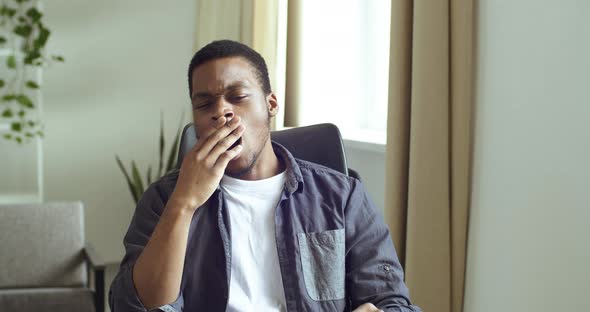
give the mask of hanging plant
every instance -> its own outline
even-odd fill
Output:
[[[53,62],[64,62],[64,57],[57,55],[47,56],[44,48],[52,32],[43,23],[43,15],[38,8],[38,0],[0,0],[0,59],[4,64],[0,65],[6,68],[0,76],[0,123],[9,125],[9,131],[2,136],[6,139],[19,143],[27,142],[36,136],[43,137],[43,124],[34,114],[37,103],[33,100],[32,93],[39,90],[40,86],[31,75],[32,69],[45,66]]]

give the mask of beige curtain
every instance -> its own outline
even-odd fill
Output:
[[[470,186],[473,80],[473,0],[412,1],[408,0],[392,1],[391,47],[387,147],[386,207],[385,216],[390,226],[395,244],[405,268],[407,284],[414,302],[426,311],[449,312],[462,312],[463,301]]]
[[[290,0],[288,3],[288,11],[287,44],[288,50],[286,53],[286,81],[290,82],[286,85],[285,92],[285,103],[289,104],[285,106],[284,121],[284,125],[288,127],[300,126],[299,113],[299,108],[297,104],[300,103],[300,82],[302,78],[300,74],[299,64],[301,64],[301,43],[302,25],[304,17],[302,16],[303,8],[303,1],[297,0]]]
[[[197,7],[194,49],[196,51],[212,41],[222,39],[229,39],[238,41],[250,45],[252,44],[253,30],[253,0],[197,0]]]
[[[272,121],[271,127],[274,131],[283,127],[284,112],[285,93],[286,63],[287,11],[286,0],[253,0],[252,41],[251,47],[260,53],[265,59],[269,72],[272,88],[279,101],[279,112]]]

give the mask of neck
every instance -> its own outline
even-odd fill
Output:
[[[285,167],[284,163],[278,158],[274,151],[272,147],[271,141],[272,140],[268,139],[265,144],[254,164],[252,168],[247,172],[239,177],[237,178],[244,180],[259,180],[269,178],[274,176],[284,171]]]

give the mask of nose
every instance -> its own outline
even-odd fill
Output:
[[[212,116],[212,121],[217,121],[219,118],[224,117],[229,121],[230,120],[234,117],[234,113],[232,109],[230,104],[226,102],[223,96],[221,96],[217,98],[215,110]]]

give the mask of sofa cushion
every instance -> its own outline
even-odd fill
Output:
[[[36,312],[40,311],[63,312],[95,312],[93,292],[87,288],[33,288],[31,289],[20,289],[0,290],[0,310],[5,311]]]
[[[0,205],[0,270],[0,289],[46,287],[80,287],[86,285],[87,277],[87,270],[84,260],[83,250],[84,244],[84,219],[82,203],[77,202],[71,203],[55,203]]]

